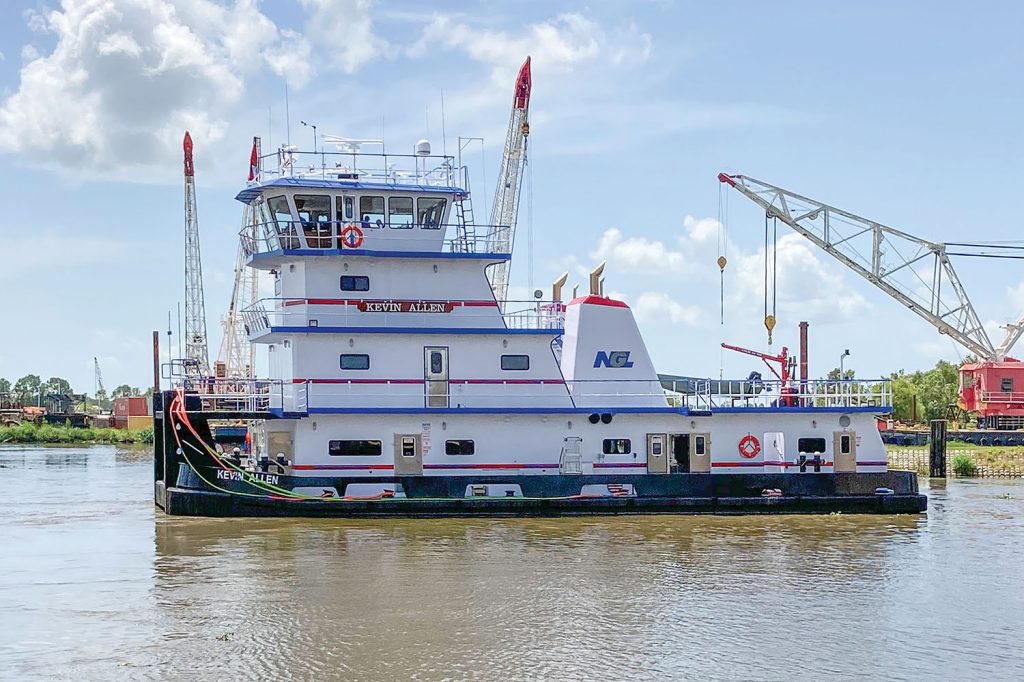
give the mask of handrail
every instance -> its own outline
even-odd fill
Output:
[[[457,178],[454,156],[440,155],[397,154],[330,151],[305,151],[283,148],[277,152],[259,157],[260,181],[270,177],[295,177],[347,181],[365,181],[396,185],[406,184],[439,187],[454,187]]]
[[[458,225],[450,223],[433,225],[411,224],[398,226],[376,221],[326,221],[320,222],[287,220],[289,221],[267,221],[248,225],[238,233],[247,256],[286,250],[341,251],[368,250],[403,250],[507,255],[511,251],[503,236],[509,226],[473,225],[483,233],[478,235],[464,235],[449,239],[444,238],[449,227],[453,228],[453,234],[460,234]]]

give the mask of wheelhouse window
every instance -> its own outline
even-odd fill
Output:
[[[292,222],[292,216],[286,196],[269,197],[267,201],[270,213],[280,229],[286,227]]]
[[[336,198],[337,221],[341,222],[354,220],[355,211],[354,206],[354,197],[348,196],[340,196]]]
[[[331,244],[331,197],[326,195],[295,195],[293,198],[308,246],[312,248],[329,248]]]
[[[361,196],[359,199],[359,212],[362,229],[378,228],[383,227],[386,219],[385,208],[385,200],[383,196]]]
[[[806,454],[812,454],[825,453],[826,449],[826,442],[825,438],[798,438],[798,452]]]
[[[388,199],[389,215],[388,223],[391,228],[400,229],[408,229],[413,227],[413,199],[410,197],[393,197]]]
[[[330,440],[328,450],[329,456],[380,456],[382,452],[381,440]]]
[[[632,451],[630,439],[603,439],[602,450],[604,454],[631,454]]]
[[[417,218],[416,223],[425,229],[438,229],[441,227],[447,200],[444,198],[436,198],[422,197],[417,199]]]
[[[530,366],[530,359],[528,355],[501,355],[501,369],[505,371],[520,371],[529,370]]]
[[[366,354],[340,354],[340,369],[345,370],[368,370],[370,365],[369,356]]]
[[[475,452],[475,444],[473,440],[447,440],[445,444],[445,451],[446,455],[473,455]]]
[[[369,280],[368,276],[360,276],[344,275],[340,277],[340,289],[343,291],[356,291],[365,292],[369,290]]]

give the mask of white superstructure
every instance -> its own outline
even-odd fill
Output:
[[[890,402],[885,382],[804,382],[668,380],[658,376],[629,306],[603,295],[600,276],[593,276],[588,294],[563,302],[557,285],[550,300],[498,301],[488,280],[488,268],[510,261],[509,242],[474,236],[501,233],[489,226],[465,226],[455,206],[469,200],[450,157],[321,152],[314,155],[287,149],[274,156],[276,168],[264,171],[237,196],[257,215],[257,230],[242,233],[249,266],[266,272],[274,284],[274,297],[259,301],[242,314],[251,341],[267,345],[271,376],[248,390],[249,410],[268,410],[279,417],[250,425],[255,452],[289,462],[288,473],[314,477],[339,473],[372,481],[404,476],[587,474],[638,474],[886,471],[886,455],[874,420]],[[207,409],[238,397],[218,388],[203,395]]]

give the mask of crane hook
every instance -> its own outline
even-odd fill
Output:
[[[771,345],[772,343],[772,336],[773,330],[776,324],[776,320],[775,316],[768,314],[764,320],[764,324],[767,330],[768,334],[768,344]]]

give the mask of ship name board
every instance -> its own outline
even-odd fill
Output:
[[[262,482],[277,486],[280,478],[276,475],[254,472],[243,472],[228,470],[218,469],[216,473],[219,480],[236,481],[251,483],[256,482]]]
[[[362,301],[357,304],[358,309],[363,312],[406,313],[450,313],[453,309],[452,303],[439,301],[395,301]]]

